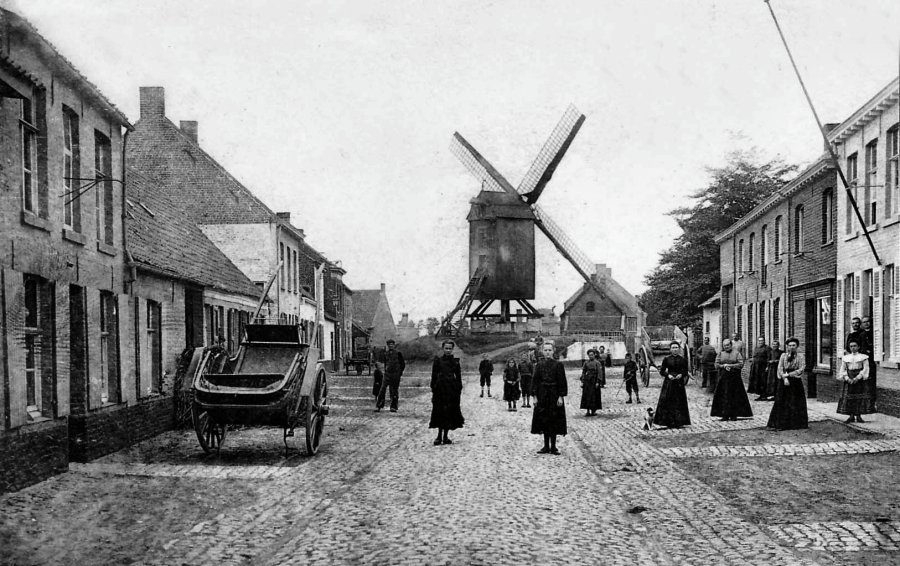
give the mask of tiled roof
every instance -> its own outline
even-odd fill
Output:
[[[135,125],[135,131],[129,136],[126,153],[129,166],[147,173],[160,181],[161,187],[174,202],[197,224],[231,224],[284,223],[277,219],[276,214],[169,120],[165,117],[140,119]]]
[[[126,116],[100,91],[98,87],[89,80],[50,42],[26,19],[16,12],[0,8],[0,20],[6,20],[11,26],[21,29],[29,37],[34,40],[38,46],[44,49],[46,63],[62,75],[70,75],[74,80],[76,88],[80,88],[85,94],[96,99],[107,113],[119,120],[125,127],[132,128]],[[12,64],[17,65],[12,60]]]
[[[258,298],[261,292],[203,233],[180,209],[178,205],[169,199],[159,190],[157,181],[129,167],[127,171],[127,200],[126,205],[127,243],[128,249],[137,265],[165,275],[222,291],[254,298]]]
[[[378,305],[382,296],[382,292],[379,288],[375,290],[353,290],[353,320],[364,328],[369,328],[373,326],[375,316],[377,312]]]

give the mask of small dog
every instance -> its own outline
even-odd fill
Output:
[[[652,430],[654,417],[654,412],[653,408],[649,407],[646,409],[646,413],[644,417],[644,421],[643,430]]]

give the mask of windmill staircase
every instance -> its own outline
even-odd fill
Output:
[[[437,334],[439,336],[459,336],[463,322],[478,290],[481,286],[486,276],[483,268],[479,266],[468,283],[456,305],[442,321]]]

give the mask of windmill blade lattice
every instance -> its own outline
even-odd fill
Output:
[[[497,192],[511,192],[516,195],[515,190],[490,164],[482,155],[458,133],[454,133],[451,143],[451,151],[459,160],[481,183],[482,189]],[[501,183],[506,184],[505,188]]]
[[[554,245],[557,249],[576,269],[587,282],[591,283],[591,276],[595,273],[596,267],[587,254],[583,252],[556,222],[535,203],[531,207],[536,219],[536,224]]]
[[[518,194],[528,195],[526,201],[530,204],[536,202],[544,188],[549,181],[584,121],[585,117],[574,105],[570,105],[533,162],[517,189]]]

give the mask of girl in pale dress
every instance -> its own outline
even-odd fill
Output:
[[[874,394],[869,372],[869,357],[859,352],[860,346],[856,339],[850,338],[848,345],[851,352],[842,357],[841,368],[838,379],[843,382],[842,393],[837,410],[839,414],[849,415],[846,423],[857,422],[864,423],[860,414],[869,414],[875,412]]]

